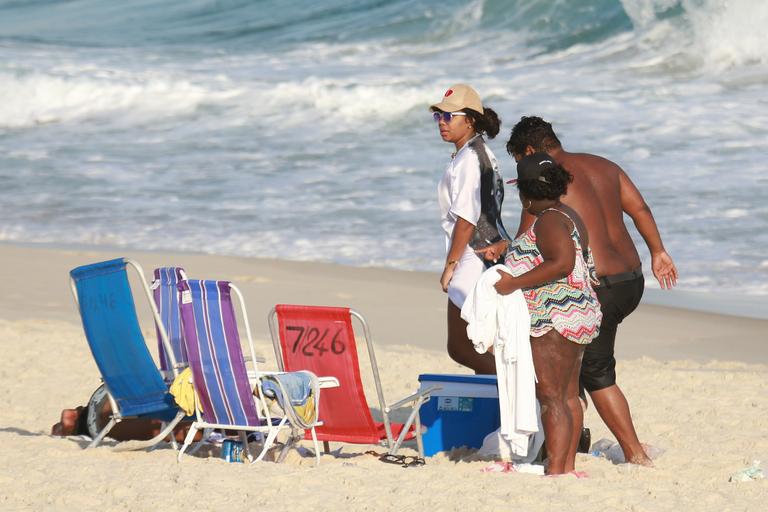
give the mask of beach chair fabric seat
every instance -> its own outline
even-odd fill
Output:
[[[151,286],[155,303],[164,326],[179,369],[186,368],[188,359],[186,353],[186,347],[184,343],[178,298],[179,296],[177,287],[180,280],[187,279],[184,269],[180,267],[159,267],[154,270],[154,279]],[[170,372],[172,363],[166,352],[161,334],[158,329],[157,335],[158,343],[158,355],[161,369],[166,375]]]
[[[191,301],[182,306],[183,323],[189,328],[186,342],[194,380],[203,411],[207,422],[225,425],[261,426],[248,378],[233,309],[231,303],[229,283],[222,281],[211,281],[191,280],[184,283],[182,293],[189,291],[192,295]]]
[[[414,394],[396,403],[398,407],[407,403],[411,404],[411,415],[405,424],[391,422],[380,381],[373,345],[367,323],[359,313],[349,308],[340,307],[308,306],[279,304],[269,314],[270,330],[281,370],[288,371],[309,370],[316,374],[337,377],[340,386],[323,391],[323,408],[319,416],[323,424],[316,429],[319,440],[358,444],[379,444],[384,442],[394,455],[404,440],[417,438],[419,451],[421,451],[418,409],[429,397],[427,392]],[[352,321],[353,316],[357,317],[363,327],[383,422],[374,421],[366,398],[361,378],[358,353]]]

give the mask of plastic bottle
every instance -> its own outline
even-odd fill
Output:
[[[755,480],[763,479],[764,475],[763,471],[760,467],[760,460],[753,460],[750,466],[732,474],[729,479],[729,482],[745,482]]]
[[[603,438],[593,444],[589,454],[598,457],[603,457],[609,460],[615,464],[622,464],[626,462],[623,451],[618,443],[609,439]],[[666,451],[662,448],[657,447],[647,444],[642,444],[643,448],[650,459],[655,460]]]

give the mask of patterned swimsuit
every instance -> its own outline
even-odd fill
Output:
[[[535,287],[522,290],[525,297],[531,317],[531,337],[539,337],[554,328],[565,338],[578,344],[589,344],[598,334],[602,316],[599,303],[590,281],[590,276],[594,274],[591,250],[583,251],[579,234],[571,218],[562,211],[552,208],[544,211],[553,210],[565,215],[573,225],[571,236],[574,242],[576,257],[574,267],[568,276]],[[515,278],[533,269],[544,261],[536,244],[536,236],[534,232],[535,221],[528,230],[510,243],[505,262]]]

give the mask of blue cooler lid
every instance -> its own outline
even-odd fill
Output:
[[[491,385],[497,385],[497,375],[482,375],[460,374],[420,374],[418,378],[419,382],[432,382],[455,383]]]
[[[448,396],[461,397],[494,398],[498,398],[497,377],[493,375],[448,374],[447,374],[422,374],[419,376],[420,390],[432,389],[431,395],[435,397]]]

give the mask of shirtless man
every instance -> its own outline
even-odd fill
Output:
[[[600,283],[596,288],[603,315],[599,336],[586,346],[580,376],[581,384],[589,393],[598,413],[618,441],[628,462],[652,465],[636,434],[627,400],[616,383],[614,347],[618,324],[636,308],[642,296],[644,285],[640,258],[623,220],[623,212],[630,216],[650,251],[652,272],[664,290],[676,285],[677,271],[671,258],[665,250],[652,213],[639,191],[626,174],[618,165],[604,158],[590,154],[566,152],[562,147],[550,124],[538,117],[522,117],[514,127],[506,147],[515,160],[536,152],[546,152],[575,177],[561,201],[578,212],[586,225]],[[517,236],[529,228],[535,218],[523,209]]]

